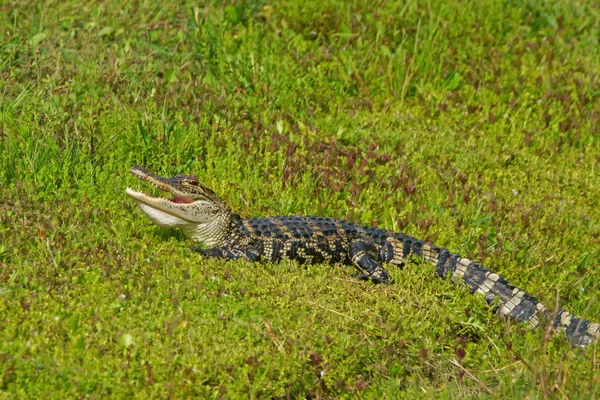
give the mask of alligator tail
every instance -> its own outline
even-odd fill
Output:
[[[482,295],[489,304],[497,304],[497,312],[501,315],[519,322],[526,323],[532,328],[537,328],[543,320],[550,321],[553,328],[559,332],[564,332],[571,345],[577,347],[584,347],[592,344],[600,338],[600,324],[588,321],[574,316],[562,308],[553,313],[533,296],[509,283],[504,277],[481,265],[448,250],[403,234],[395,234],[388,238],[382,249],[383,261],[398,265],[402,264],[412,256],[418,256],[435,266],[436,274],[444,279],[450,277],[451,281],[464,283],[472,293],[476,292]]]

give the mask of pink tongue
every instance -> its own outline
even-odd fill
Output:
[[[175,203],[188,204],[193,203],[193,200],[189,198],[180,196],[174,196],[172,200],[171,201]]]

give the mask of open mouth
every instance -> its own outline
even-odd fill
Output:
[[[151,184],[162,193],[154,196],[128,188],[125,193],[134,200],[142,211],[158,226],[169,228],[181,228],[192,229],[200,224],[204,224],[212,221],[212,214],[207,212],[199,212],[209,203],[200,196],[190,192],[189,193],[182,188],[180,181],[188,176],[175,176],[172,178],[164,178],[158,175],[152,173],[139,166],[135,166],[130,169],[131,173],[139,179]]]
[[[159,200],[165,200],[175,204],[190,204],[194,203],[194,199],[187,197],[174,194],[171,193],[172,197],[165,197],[149,195],[148,194],[136,191],[130,188],[127,188],[126,193],[132,197],[139,198],[143,196],[150,199]],[[161,189],[161,191],[170,193],[167,189]]]
[[[196,201],[192,198],[181,195],[175,192],[175,190],[169,185],[163,184],[158,176],[154,179],[150,176],[148,172],[138,166],[131,168],[130,172],[134,175],[141,180],[148,182],[152,184],[159,190],[163,193],[169,193],[173,197],[162,197],[154,196],[143,193],[137,192],[127,187],[127,193],[131,195],[132,194],[141,194],[145,196],[153,199],[162,200],[167,200],[173,203],[178,204],[190,204]]]

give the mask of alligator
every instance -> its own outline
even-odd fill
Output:
[[[596,342],[600,335],[600,324],[576,317],[561,308],[552,312],[532,295],[508,282],[505,278],[475,262],[445,249],[402,233],[356,224],[343,220],[317,216],[286,216],[244,219],[234,212],[209,188],[201,184],[196,177],[187,175],[176,175],[170,178],[161,177],[140,166],[134,166],[129,170],[135,177],[152,184],[161,191],[170,193],[171,198],[155,197],[127,188],[126,194],[133,198],[142,211],[158,226],[168,228],[179,228],[187,238],[202,244],[207,248],[193,248],[204,256],[231,260],[240,259],[255,261],[277,262],[284,259],[295,260],[301,263],[336,263],[355,266],[360,272],[355,277],[377,283],[390,283],[390,277],[382,264],[389,264],[401,267],[412,257],[419,257],[434,266],[436,274],[442,278],[450,277],[455,283],[463,282],[470,291],[481,294],[487,302],[493,305],[501,316],[527,324],[532,328],[540,327],[546,320],[555,332],[563,332],[570,344],[575,347],[584,347]]]

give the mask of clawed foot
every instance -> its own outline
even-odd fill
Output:
[[[390,283],[390,278],[388,274],[384,272],[378,276],[362,273],[353,274],[352,277],[356,278],[360,280],[371,280],[373,283],[378,284],[386,284]]]
[[[190,247],[193,251],[201,253],[203,256],[210,257],[222,257],[222,251],[218,248],[203,249],[199,247],[191,246],[193,247]]]

